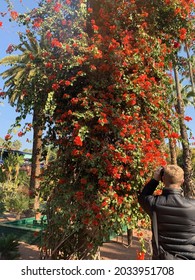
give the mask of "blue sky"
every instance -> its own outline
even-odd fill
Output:
[[[6,17],[0,17],[0,21],[3,21],[3,26],[0,30],[0,58],[6,57],[6,50],[9,44],[13,44],[18,42],[18,37],[17,33],[19,30],[17,26],[14,22],[9,22]],[[9,105],[4,99],[2,104],[0,104],[0,136],[2,139],[6,135],[9,128],[14,122],[17,115],[14,108]],[[15,10],[19,12],[23,12],[29,9],[36,7],[39,0],[22,0],[22,4],[19,0],[12,0],[13,5]],[[32,147],[32,143],[29,143],[27,139],[32,140],[32,132],[31,132],[26,134],[26,135],[22,137],[17,137],[17,133],[13,134],[12,140],[17,140],[21,141],[22,145],[22,149],[28,148],[31,149]],[[193,107],[186,109],[186,115],[192,117],[193,120],[191,122],[187,123],[192,132],[192,133],[195,138],[195,111]],[[0,0],[1,2],[0,8],[0,12],[7,12],[7,6],[5,0]],[[31,116],[27,116],[29,117],[23,121],[23,125],[26,122],[31,122]],[[0,89],[3,89],[3,81],[0,76]],[[0,67],[0,73],[6,69],[1,66]],[[192,141],[195,142],[195,140]]]
[[[7,56],[6,50],[9,44],[13,44],[18,42],[18,35],[17,33],[19,30],[15,22],[9,22],[6,16],[2,18],[0,15],[0,19],[3,23],[3,27],[0,28],[0,58]],[[0,100],[1,104],[0,105],[0,137],[4,139],[4,137],[7,133],[7,132],[10,127],[15,121],[17,115],[14,108],[10,106],[6,100]],[[33,8],[37,6],[38,0],[22,0],[22,2],[19,0],[11,0],[14,6],[13,10],[21,13]],[[12,140],[19,140],[22,144],[22,149],[26,148],[31,149],[33,144],[28,142],[28,139],[32,140],[32,132],[27,133],[22,137],[18,137],[16,131],[14,132]],[[0,8],[0,12],[7,12],[7,5],[5,0],[1,0]],[[0,76],[0,92],[3,88],[4,82]],[[23,121],[22,126],[26,122],[31,122],[32,118],[29,115],[27,119]],[[0,66],[0,72],[2,72],[6,69],[2,66]]]

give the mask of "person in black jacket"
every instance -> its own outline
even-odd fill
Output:
[[[183,191],[181,187],[184,181],[184,174],[183,169],[176,165],[168,165],[163,168],[161,167],[156,170],[153,177],[144,187],[142,191],[138,196],[138,200],[141,206],[151,218],[154,210],[156,211],[157,216],[159,245],[168,252],[174,255],[178,254],[189,260],[195,260],[195,199],[189,198],[185,198],[183,195]],[[161,195],[154,195],[154,192],[162,179],[164,186]],[[158,259],[156,246],[154,240],[154,234],[152,238],[153,255],[152,259]]]

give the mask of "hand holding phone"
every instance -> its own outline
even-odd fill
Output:
[[[161,166],[155,170],[153,178],[158,181],[162,181],[162,177],[164,173],[164,168]]]

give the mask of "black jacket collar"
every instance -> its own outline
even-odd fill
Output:
[[[176,189],[178,188],[164,187],[162,192],[162,196],[163,195],[171,194],[182,195],[183,190],[180,188]]]

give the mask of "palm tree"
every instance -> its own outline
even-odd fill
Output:
[[[194,56],[192,56],[191,57],[190,52],[187,42],[185,44],[185,50],[187,55],[187,59],[189,71],[189,76],[191,84],[191,88],[192,92],[191,95],[193,96],[194,102],[195,100],[195,88],[194,75],[193,71],[194,63]]]
[[[182,91],[181,84],[179,80],[179,76],[178,69],[177,65],[174,65],[173,69],[174,71],[175,82],[176,88],[176,93],[177,103],[175,107],[178,115],[179,121],[180,131],[182,140],[183,158],[183,167],[184,171],[185,183],[184,189],[186,196],[194,196],[194,183],[193,179],[192,158],[189,143],[187,130],[184,119],[185,115],[185,110],[184,99],[182,95]]]
[[[177,70],[177,68],[174,69],[175,77],[175,84],[177,84],[173,87],[173,91],[171,96],[170,97],[168,102],[174,106],[175,110],[179,115],[181,117],[184,119],[185,115],[185,108],[189,106],[193,106],[194,104],[193,99],[195,96],[194,92],[192,90],[192,86],[188,84],[184,86],[185,79],[183,76],[179,81],[179,74]],[[177,164],[177,145],[175,141],[171,138],[169,140],[169,144],[170,158],[171,164]],[[178,129],[179,131],[180,127],[181,123],[180,122]],[[186,129],[186,133],[185,134],[187,133],[187,128],[184,129]]]
[[[45,121],[44,111],[47,101],[47,94],[46,88],[48,84],[48,80],[43,70],[44,68],[42,56],[43,50],[47,47],[43,38],[39,41],[33,37],[32,33],[27,33],[26,36],[19,34],[20,40],[21,43],[16,47],[22,54],[8,56],[0,60],[0,65],[11,66],[6,70],[0,74],[5,81],[4,86],[6,90],[6,97],[8,97],[9,101],[12,106],[17,106],[17,111],[19,111],[21,118],[25,118],[27,114],[32,113],[32,121],[34,132],[33,137],[32,160],[32,167],[30,183],[30,190],[34,193],[39,187],[39,182],[38,178],[40,174],[40,165],[42,145],[42,137]],[[38,195],[35,193],[35,198],[34,209],[38,209],[39,205],[38,200]]]

